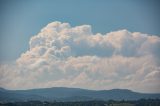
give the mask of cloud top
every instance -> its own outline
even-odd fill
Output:
[[[159,63],[160,55],[160,38],[156,36],[144,34],[137,32],[130,32],[126,30],[121,30],[113,32],[108,33],[104,35],[98,33],[93,35],[90,25],[86,25],[71,27],[69,23],[53,22],[45,27],[36,35],[31,38],[29,44],[31,48],[20,56],[16,61],[16,65],[12,66],[2,65],[0,68],[1,77],[0,82],[1,86],[14,89],[19,88],[25,89],[25,88],[48,87],[58,86],[77,87],[93,89],[102,89],[123,88],[135,90],[145,92],[160,92],[159,88],[160,88],[159,80],[160,76],[160,61]],[[15,70],[11,72],[11,68]]]

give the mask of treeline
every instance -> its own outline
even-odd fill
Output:
[[[113,100],[105,101],[81,101],[77,102],[79,101],[75,102],[55,102],[57,101],[52,102],[48,102],[34,101],[20,102],[0,103],[0,106],[160,106],[160,99],[139,99],[141,100],[133,101],[129,101],[125,100],[117,101]]]
[[[124,100],[119,101],[111,100],[107,101],[107,103],[108,105],[106,106],[160,106],[160,99],[141,99],[139,100],[134,101]]]
[[[105,106],[104,103],[106,102],[100,101],[87,101],[83,102],[85,101],[77,102],[48,102],[34,101],[29,101],[27,102],[21,102],[7,103],[0,104],[0,106]]]

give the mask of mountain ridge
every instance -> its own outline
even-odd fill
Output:
[[[144,98],[145,99],[153,99],[160,98],[160,93],[154,94],[156,93],[141,93],[126,89],[120,89],[102,90],[92,90],[80,88],[76,88],[60,87],[52,87],[50,88],[42,88],[23,90],[9,90],[2,88],[0,88],[0,101],[27,101],[31,100],[48,101],[80,101],[97,100],[118,100],[136,100]]]

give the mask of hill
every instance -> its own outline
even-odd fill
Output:
[[[81,101],[98,100],[105,100],[103,101],[110,100],[137,100],[142,98],[147,99],[153,99],[160,98],[160,94],[154,94],[142,93],[134,92],[130,90],[125,89],[121,89],[103,90],[91,90],[76,88],[57,87],[56,87],[52,87],[54,88],[43,88],[39,89],[21,90],[8,90],[1,88],[0,89],[0,101],[4,102],[4,101],[8,102],[13,101],[27,101],[31,100],[48,101]]]

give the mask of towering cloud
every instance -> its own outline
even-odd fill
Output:
[[[40,33],[34,36],[30,40],[30,49],[24,53],[19,57],[14,65],[1,65],[0,70],[0,86],[13,89],[22,88],[20,89],[43,87],[63,86],[72,87],[77,87],[93,89],[102,89],[123,88],[135,90],[145,92],[160,92],[160,51],[160,38],[156,36],[144,34],[137,32],[132,33],[126,30],[121,30],[113,32],[108,33],[104,35],[100,34],[93,34],[91,30],[91,26],[85,25],[75,27],[71,27],[68,23],[54,22],[49,24],[40,31]]]

